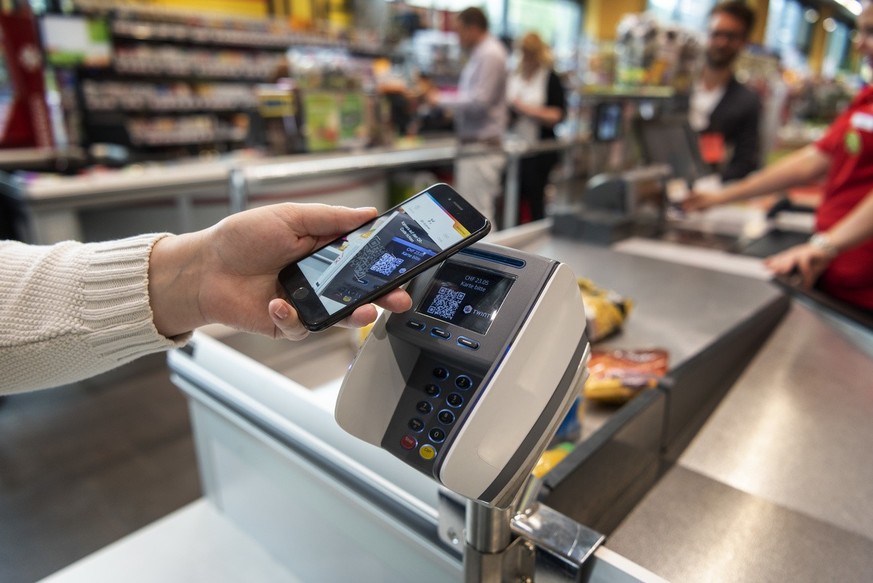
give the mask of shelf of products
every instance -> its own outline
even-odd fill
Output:
[[[114,70],[121,74],[150,76],[155,75],[187,78],[240,79],[263,81],[269,81],[286,59],[283,54],[263,53],[249,53],[233,50],[221,50],[191,49],[169,45],[154,46],[144,45],[116,47],[112,61]]]
[[[383,50],[380,42],[372,38],[358,38],[354,40],[331,38],[325,35],[291,30],[284,23],[277,21],[248,21],[234,24],[232,28],[217,26],[213,20],[185,18],[183,22],[150,21],[142,19],[130,19],[126,17],[114,21],[110,28],[112,35],[118,39],[127,39],[137,41],[171,42],[284,51],[289,47],[296,46],[330,47],[347,49],[351,51],[381,53]]]
[[[143,147],[191,145],[220,142],[241,142],[247,138],[249,129],[249,117],[244,114],[236,114],[228,121],[220,120],[212,115],[194,115],[183,117],[155,117],[130,119],[125,125],[133,145]]]
[[[127,112],[160,112],[237,111],[257,107],[257,100],[250,85],[239,83],[157,83],[85,80],[81,85],[86,108],[93,112],[121,110]]]
[[[68,136],[86,148],[98,143],[118,144],[130,150],[130,161],[168,158],[235,149],[244,144],[259,145],[277,154],[372,144],[369,127],[373,106],[366,88],[371,87],[373,58],[386,56],[378,33],[354,30],[344,39],[312,31],[293,30],[284,20],[250,19],[180,11],[166,6],[125,5],[101,0],[75,0],[76,16],[49,15],[55,27],[43,29],[49,36],[77,28],[107,55],[103,61],[62,62],[59,55],[47,51],[46,60],[58,70],[57,84],[64,103]],[[279,99],[285,104],[279,117],[269,106]],[[278,139],[293,125],[295,136]],[[349,93],[366,96],[357,100],[347,97]],[[304,121],[312,122],[304,137]]]

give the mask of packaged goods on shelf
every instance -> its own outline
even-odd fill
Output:
[[[658,22],[651,14],[626,14],[621,20],[617,28],[615,48],[616,57],[616,84],[627,85],[671,86],[682,93],[690,90],[694,68],[701,53],[702,44],[697,32]]]
[[[78,136],[77,145],[116,144],[131,149],[132,158],[140,161],[180,156],[183,145],[190,155],[236,149],[246,142],[278,155],[304,152],[301,90],[337,92],[339,122],[318,130],[323,136],[325,148],[367,146],[371,141],[368,135],[369,113],[361,111],[360,102],[369,99],[373,88],[372,59],[384,55],[378,31],[352,30],[342,35],[294,29],[289,22],[252,13],[253,18],[186,11],[167,6],[111,2],[107,0],[74,0],[75,10],[87,18],[104,24],[111,58],[103,67],[59,67],[56,72],[68,89],[62,117],[70,135]],[[293,139],[279,134],[288,128],[268,127],[271,121],[261,116],[270,90],[261,90],[272,85],[274,101],[294,111],[282,113],[280,122],[295,118]],[[279,98],[279,80],[294,78],[293,96]],[[304,56],[290,64],[289,48]]]
[[[161,75],[222,77],[232,79],[268,79],[272,77],[279,66],[285,59],[284,55],[260,54],[251,55],[242,52],[227,50],[216,51],[183,49],[175,46],[147,46],[125,47],[116,49],[113,61],[115,69],[121,73],[147,75]]]
[[[239,113],[228,122],[220,120],[211,115],[199,115],[180,117],[131,118],[127,123],[127,129],[132,143],[137,146],[179,145],[233,141],[243,142],[248,135],[249,125],[249,117]]]
[[[81,84],[86,108],[92,111],[109,111],[119,109],[127,111],[178,111],[247,109],[255,106],[257,102],[256,98],[249,85],[230,83],[191,83],[185,82],[163,83],[126,82],[86,80]]]

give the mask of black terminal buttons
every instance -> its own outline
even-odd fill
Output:
[[[402,410],[397,410],[398,417],[392,420],[393,451],[422,471],[429,474],[442,449],[449,447],[454,429],[468,406],[475,401],[475,390],[478,377],[471,372],[448,364],[441,360],[422,359],[410,378],[410,388],[416,386],[417,390],[404,392]],[[430,329],[427,325],[422,332],[426,333]]]
[[[456,393],[452,393],[447,396],[446,401],[450,407],[454,408],[458,408],[464,403],[464,399],[460,394]]]
[[[450,425],[454,422],[456,418],[454,413],[450,410],[444,409],[438,413],[438,418],[441,423],[445,425]]]
[[[408,327],[418,331],[422,331],[425,327],[425,323],[415,320],[411,320],[413,319],[407,321],[406,325]]]
[[[432,335],[443,339],[448,339],[451,337],[451,333],[441,328],[434,327],[430,330]]]
[[[480,346],[479,342],[470,339],[462,336],[457,339],[458,344],[472,350],[477,350]]]

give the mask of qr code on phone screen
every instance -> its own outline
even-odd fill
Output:
[[[446,320],[452,320],[458,308],[466,295],[465,292],[457,291],[441,286],[426,312],[439,318]]]
[[[395,269],[403,263],[403,259],[396,257],[390,253],[385,252],[371,267],[370,270],[384,276],[389,276],[393,273]]]

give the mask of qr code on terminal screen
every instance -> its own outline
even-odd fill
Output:
[[[396,257],[390,253],[385,252],[369,269],[374,272],[384,276],[390,276],[398,266],[403,263],[403,259]]]
[[[453,290],[447,287],[441,287],[425,312],[445,320],[452,320],[458,308],[466,295],[465,292]]]

